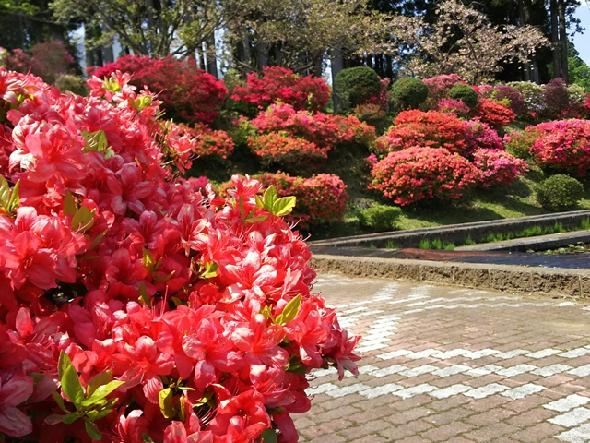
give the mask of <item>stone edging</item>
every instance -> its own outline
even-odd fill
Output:
[[[549,268],[533,268],[521,266],[479,264],[392,258],[368,257],[350,257],[327,255],[314,255],[312,262],[313,268],[321,272],[337,272],[356,277],[371,277],[429,282],[473,288],[485,289],[560,297],[581,298],[590,298],[590,270],[553,269]]]

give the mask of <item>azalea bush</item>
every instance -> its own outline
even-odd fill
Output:
[[[373,164],[371,172],[372,179],[371,188],[382,192],[384,197],[401,206],[411,205],[423,201],[435,199],[440,200],[459,199],[480,180],[480,171],[465,158],[444,148],[415,147],[398,151],[390,152],[384,159]]]
[[[200,124],[193,127],[182,124],[175,124],[171,122],[162,123],[161,137],[163,137],[162,144],[164,154],[171,158],[177,167],[183,171],[191,168],[194,158],[214,156],[226,161],[234,149],[234,142],[227,132],[220,130],[213,130],[204,125]]]
[[[484,187],[491,187],[501,185],[509,185],[518,180],[519,176],[523,175],[528,169],[527,163],[523,160],[516,158],[506,151],[497,149],[477,149],[473,155],[474,159],[472,163],[480,170],[481,184]]]
[[[423,83],[428,87],[430,96],[437,100],[444,98],[448,98],[448,92],[457,84],[464,83],[460,76],[456,74],[450,74],[446,75],[440,75],[423,79]]]
[[[160,58],[151,58],[147,56],[133,55],[126,55],[121,57],[114,62],[101,67],[91,67],[88,72],[97,77],[110,77],[114,72],[119,71],[131,74],[131,84],[141,89],[147,87],[150,91],[157,93],[167,117],[187,123],[212,123],[219,114],[221,107],[225,100],[227,92],[223,82],[201,69],[197,69],[194,65],[194,60],[178,60],[171,56]]]
[[[417,146],[437,148],[444,148],[450,151],[464,153],[470,149],[466,139],[468,128],[467,123],[451,113],[431,111],[427,112],[417,110],[403,111],[395,117],[394,124],[384,134],[375,141],[374,148],[378,154],[385,155],[391,151],[395,151]]]
[[[510,107],[494,100],[486,99],[481,99],[479,102],[476,115],[476,118],[483,122],[488,124],[494,128],[499,129],[511,123],[515,120],[516,116]]]
[[[274,186],[264,190],[259,181],[235,175],[225,197],[217,196],[204,178],[182,179],[172,164],[164,161],[157,102],[148,92],[138,92],[129,84],[130,76],[118,73],[107,79],[90,78],[88,98],[60,93],[35,77],[0,70],[0,145],[9,162],[3,164],[0,190],[0,439],[40,441],[178,442],[182,441],[249,442],[263,439],[294,442],[298,437],[289,414],[310,410],[306,375],[311,369],[335,365],[341,377],[346,369],[355,371],[353,348],[358,340],[339,327],[334,311],[310,290],[315,275],[309,264],[311,253],[299,235],[283,219],[294,207],[296,199],[278,196]]]
[[[264,164],[278,163],[290,167],[296,168],[301,166],[301,162],[324,160],[327,158],[329,147],[324,146],[320,147],[314,143],[303,138],[289,135],[286,131],[277,131],[248,138],[247,142],[250,149],[261,159]]]
[[[261,74],[249,72],[243,85],[236,85],[231,92],[231,99],[235,101],[250,104],[261,110],[278,101],[289,104],[297,110],[322,111],[330,99],[331,89],[323,78],[310,76],[300,76],[287,68],[278,66],[266,66]]]
[[[275,186],[279,196],[296,196],[297,204],[291,215],[291,220],[300,221],[306,224],[310,222],[318,223],[341,220],[344,214],[348,200],[347,187],[339,176],[332,174],[318,174],[308,178],[290,176],[283,173],[272,174],[266,173],[255,177],[265,186]]]
[[[504,144],[503,140],[499,135],[497,131],[487,124],[477,120],[471,120],[467,122],[468,131],[466,133],[466,140],[469,147],[469,152],[471,153],[477,149],[500,150],[504,150]]]
[[[537,136],[535,141],[529,149],[537,163],[543,167],[548,167],[556,170],[568,172],[579,177],[587,176],[590,165],[590,120],[571,119],[569,120],[553,121],[540,124],[533,128]]]
[[[288,131],[291,135],[304,137],[316,143],[332,147],[336,144],[350,142],[369,143],[374,137],[374,128],[362,122],[354,115],[343,116],[323,113],[312,113],[305,111],[297,111],[292,105],[280,103],[270,106],[250,122],[261,133],[281,130]]]

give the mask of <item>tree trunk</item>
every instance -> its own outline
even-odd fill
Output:
[[[336,47],[331,51],[330,62],[330,69],[331,73],[333,94],[332,93],[334,107],[334,111],[337,112],[339,111],[341,107],[336,95],[335,80],[337,75],[343,68],[344,62],[342,50],[340,47]]]
[[[568,61],[568,40],[566,18],[566,9],[565,0],[558,0],[559,12],[559,30],[560,50],[560,54],[561,76],[564,80],[564,81],[569,82]]]
[[[553,77],[562,77],[561,66],[561,55],[560,57],[561,48],[559,38],[559,21],[558,0],[550,0],[550,13],[551,35],[551,42],[553,46],[553,55],[552,59],[553,73]]]
[[[215,37],[214,32],[207,40],[206,47],[207,45],[207,72],[212,75],[218,78],[219,76],[217,65],[216,46]]]
[[[242,48],[243,60],[244,64],[250,68],[253,66],[252,59],[251,40],[246,29],[242,30]]]

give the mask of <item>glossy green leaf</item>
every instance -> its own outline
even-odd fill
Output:
[[[165,388],[159,391],[159,404],[160,410],[163,416],[168,419],[173,419],[176,415],[176,409],[174,406],[174,398],[172,390],[169,388]]]
[[[72,229],[77,232],[85,232],[91,228],[94,222],[94,215],[92,211],[85,206],[81,206],[74,215],[72,219]]]
[[[81,415],[77,412],[73,412],[75,413],[71,413],[65,414],[62,418],[62,420],[64,424],[72,424],[77,421],[80,417]]]
[[[112,373],[109,371],[104,371],[91,378],[88,383],[87,392],[88,397],[98,388],[108,383],[112,380]]]
[[[281,314],[276,317],[275,322],[280,325],[286,325],[297,316],[300,310],[301,306],[301,295],[297,295],[291,299],[283,309]]]
[[[92,440],[99,441],[102,439],[102,436],[95,424],[89,421],[85,421],[85,428],[88,435]]]
[[[262,308],[260,313],[266,318],[268,319],[272,319],[272,309],[270,305],[267,305]]]
[[[92,394],[89,394],[88,398],[82,403],[88,404],[89,406],[100,401],[104,399],[114,391],[118,388],[124,384],[124,382],[119,380],[113,380],[96,388]]]
[[[201,273],[201,278],[205,279],[209,279],[217,277],[218,273],[218,267],[217,263],[213,262],[206,262],[204,266],[204,270]]]
[[[288,215],[292,211],[296,204],[296,197],[292,196],[290,197],[286,197],[277,199],[274,204],[272,209],[272,213],[278,216],[283,216]]]
[[[56,391],[53,391],[52,393],[52,397],[58,406],[62,411],[67,413],[68,412],[65,406],[65,403],[63,399],[60,394]]]
[[[110,146],[109,148],[108,142],[105,131],[101,129],[101,130],[91,132],[87,131],[82,131],[82,136],[86,142],[82,152],[98,152],[103,154],[106,159],[112,158],[114,156],[114,152]]]
[[[14,213],[18,207],[20,202],[19,199],[19,182],[17,182],[15,186],[11,189],[8,183],[4,177],[0,175],[0,210],[5,213],[10,214]]]
[[[84,398],[84,392],[79,380],[78,375],[70,359],[63,350],[59,357],[58,368],[60,376],[60,381],[62,389],[68,398],[77,406]]]
[[[75,198],[74,197],[69,191],[67,191],[64,198],[64,213],[68,215],[73,217],[76,213],[78,209],[78,205]]]

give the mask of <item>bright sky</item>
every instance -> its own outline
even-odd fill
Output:
[[[581,25],[584,29],[583,33],[577,33],[573,39],[575,47],[580,54],[581,58],[588,64],[590,64],[590,5],[584,1],[582,6],[578,7],[576,13],[577,17],[581,20]]]

